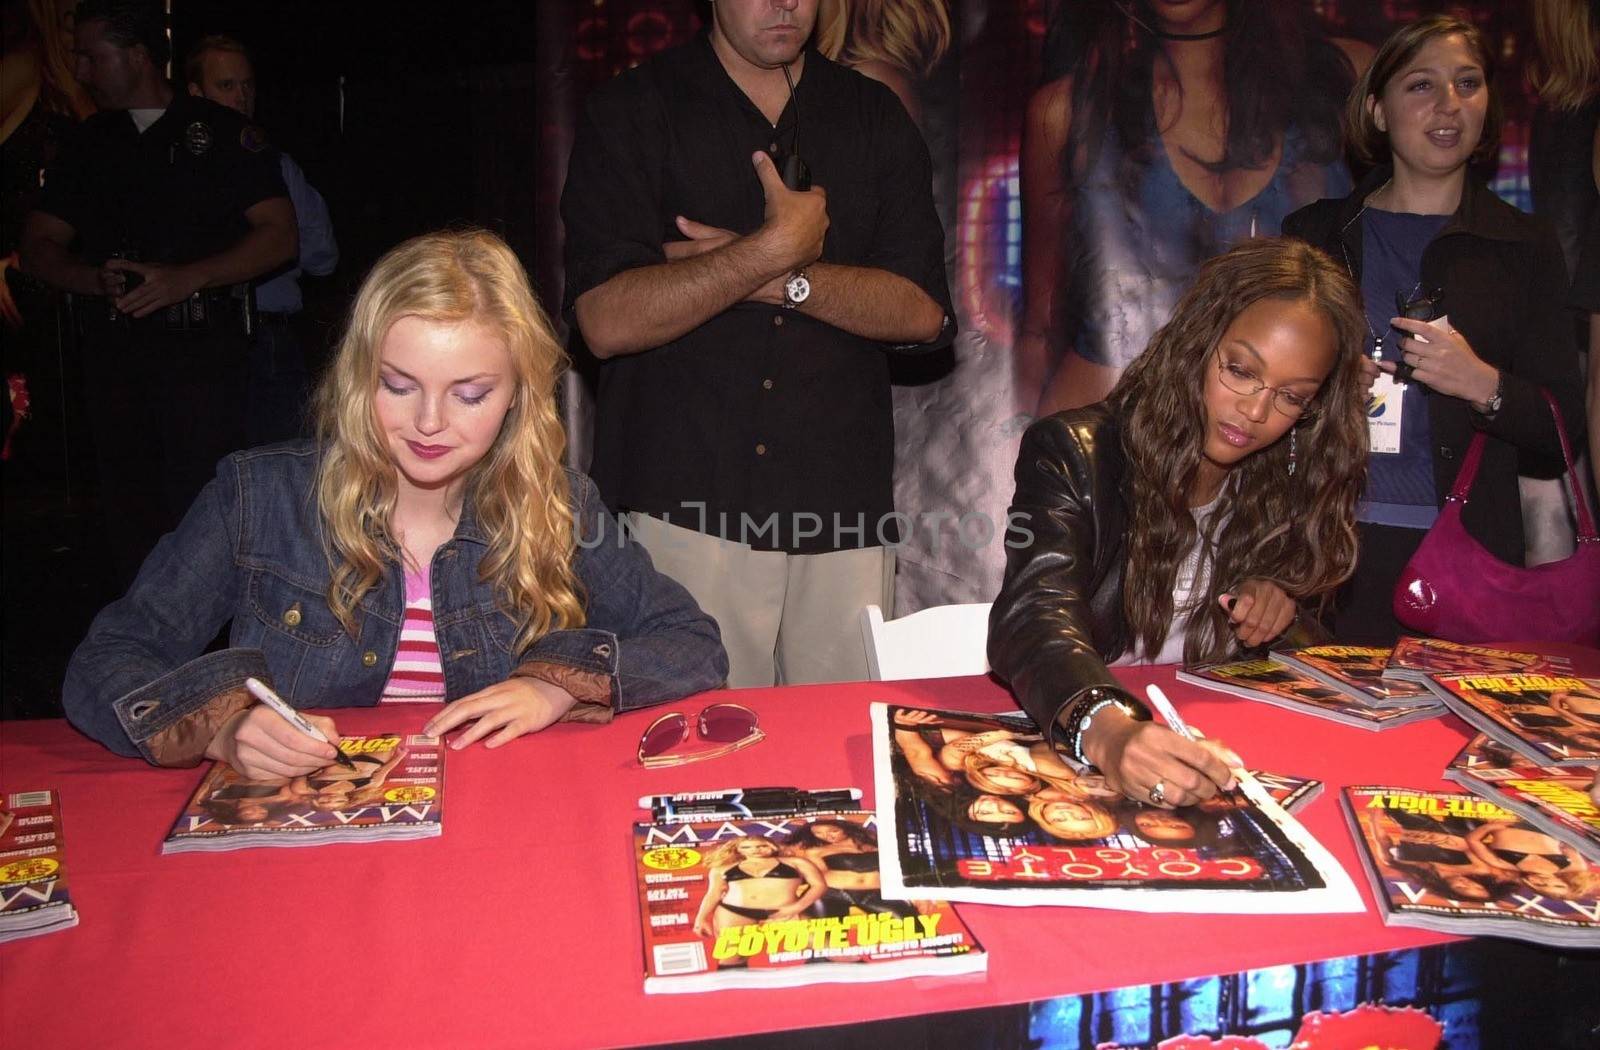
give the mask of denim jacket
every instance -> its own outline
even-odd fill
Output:
[[[352,637],[335,617],[326,599],[330,579],[315,488],[319,457],[314,444],[299,442],[244,451],[226,458],[175,531],[160,539],[127,594],[101,611],[69,663],[63,692],[66,715],[75,726],[116,752],[171,766],[198,762],[221,721],[249,703],[243,681],[258,676],[299,709],[377,705],[395,659],[404,613],[404,578],[398,563],[359,602],[359,633]],[[468,499],[453,537],[438,548],[431,562],[432,603],[447,700],[455,700],[524,672],[564,684],[587,682],[592,688],[573,693],[610,711],[626,711],[722,685],[729,668],[717,625],[678,583],[656,572],[645,550],[622,534],[588,477],[568,471],[579,542],[573,558],[588,621],[584,628],[550,631],[522,652],[515,649],[517,624],[498,607],[493,586],[478,579],[478,565],[488,547]],[[229,648],[201,655],[222,626],[231,620]]]

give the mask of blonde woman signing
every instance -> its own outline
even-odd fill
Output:
[[[299,708],[367,706],[394,699],[449,701],[425,727],[432,734],[473,723],[455,742],[457,749],[482,738],[491,749],[561,719],[588,721],[722,684],[727,666],[717,627],[678,584],[656,573],[643,549],[619,537],[590,480],[561,466],[564,441],[552,391],[565,360],[515,255],[491,233],[428,234],[400,245],[379,260],[358,293],[347,333],[317,395],[317,441],[263,447],[229,456],[175,531],[160,540],[126,595],[101,612],[69,665],[63,693],[68,719],[118,753],[169,766],[222,758],[249,779],[290,778],[324,767],[333,751],[252,702],[242,683],[250,675],[267,681]],[[231,620],[228,649],[205,654],[208,641]],[[332,719],[310,718],[337,744]]]

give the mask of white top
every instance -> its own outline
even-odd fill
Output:
[[[1152,656],[1142,653],[1138,644],[1113,662],[1113,666],[1141,664],[1182,664],[1185,633],[1195,605],[1206,600],[1212,563],[1208,528],[1221,498],[1221,492],[1208,503],[1191,509],[1197,529],[1197,537],[1178,569],[1174,582],[1173,601],[1173,618],[1159,651]],[[1218,531],[1225,524],[1224,520],[1216,523]]]

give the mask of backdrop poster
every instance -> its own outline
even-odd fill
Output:
[[[889,84],[919,123],[933,159],[935,199],[946,234],[946,263],[961,332],[951,352],[895,362],[896,502],[904,542],[898,551],[897,615],[943,603],[991,601],[1004,568],[1004,526],[1018,444],[1025,428],[1042,413],[1098,400],[1162,322],[1198,263],[1245,237],[1275,235],[1285,214],[1320,197],[1346,194],[1353,181],[1338,140],[1337,114],[1354,72],[1394,25],[1450,8],[1485,28],[1507,61],[1497,72],[1508,118],[1492,189],[1528,210],[1528,102],[1520,64],[1531,43],[1528,4],[1498,2],[1446,3],[1435,0],[1226,0],[1232,19],[1250,19],[1251,54],[1278,63],[1245,90],[1267,91],[1289,118],[1266,128],[1262,157],[1229,143],[1244,172],[1219,195],[1195,175],[1195,158],[1141,117],[1163,55],[1149,27],[1149,4],[1106,0],[821,0],[816,41],[825,54]],[[537,281],[547,302],[560,301],[559,193],[574,115],[586,91],[627,67],[700,31],[704,8],[685,0],[607,0],[602,3],[541,4],[537,101],[541,132]],[[591,362],[582,360],[568,400],[575,463],[586,465]],[[1101,91],[1072,89],[1099,54],[1117,53],[1124,75]]]

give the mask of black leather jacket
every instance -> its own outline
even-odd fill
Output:
[[[1039,725],[1052,732],[1061,709],[1082,689],[1097,685],[1121,689],[1105,665],[1129,649],[1130,633],[1123,614],[1122,584],[1128,511],[1123,486],[1125,467],[1119,422],[1104,403],[1039,419],[1025,432],[1015,469],[1016,489],[1010,510],[1005,578],[991,611],[987,654],[993,671],[1008,682],[1021,707]]]
[[[1057,716],[1081,690],[1098,685],[1126,695],[1106,666],[1129,650],[1133,639],[1123,611],[1122,588],[1128,518],[1121,422],[1105,403],[1055,414],[1035,422],[1024,435],[1015,469],[1016,489],[1010,511],[1005,578],[989,617],[988,657],[992,670],[1009,684],[1022,709],[1058,743]],[[1325,639],[1319,624],[1303,611],[1298,622],[1271,644],[1275,647],[1307,646]]]

